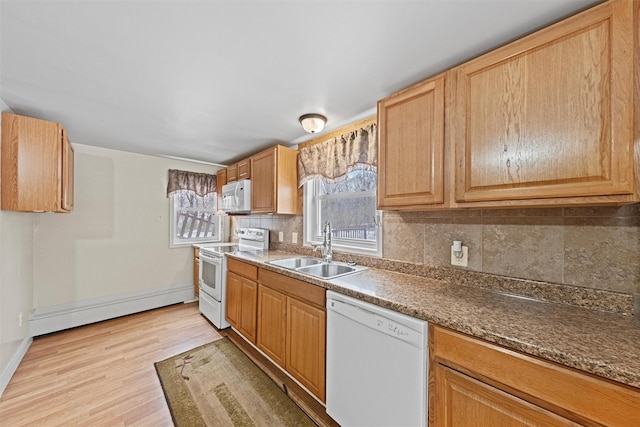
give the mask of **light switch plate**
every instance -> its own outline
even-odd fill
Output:
[[[454,253],[453,246],[451,248],[451,264],[455,266],[467,267],[468,265],[468,247],[466,246],[462,246],[462,250],[463,254],[461,258],[456,257]]]

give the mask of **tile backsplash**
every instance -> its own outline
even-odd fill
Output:
[[[383,255],[385,259],[442,267],[450,267],[450,247],[453,240],[461,240],[469,249],[469,262],[467,270],[509,277],[577,286],[633,294],[640,294],[640,203],[619,207],[598,207],[466,210],[411,212],[385,212],[383,216]],[[232,226],[269,228],[271,242],[277,246],[279,232],[283,232],[283,243],[291,245],[293,232],[298,234],[297,246],[302,246],[302,215],[255,216],[233,217]]]

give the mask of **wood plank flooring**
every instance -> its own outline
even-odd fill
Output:
[[[0,400],[0,427],[39,426],[172,426],[171,417],[153,363],[220,338],[220,333],[199,313],[197,302],[170,306],[35,338]]]

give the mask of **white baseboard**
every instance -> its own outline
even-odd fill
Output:
[[[30,321],[30,333],[32,337],[101,321],[182,302],[194,300],[194,289],[192,283],[184,283],[155,289],[115,295],[58,305],[33,309]]]
[[[0,376],[0,397],[1,397],[8,384],[23,358],[31,344],[33,340],[30,336],[24,339],[21,343],[17,350],[12,357],[8,364],[2,372]]]

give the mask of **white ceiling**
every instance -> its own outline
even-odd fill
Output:
[[[304,113],[320,113],[329,117],[326,132],[375,113],[376,102],[383,97],[591,5],[600,0],[437,0],[335,1],[323,0],[133,1],[54,1],[0,0],[0,98],[16,113],[64,123],[72,142],[147,154],[178,157],[225,165],[275,143],[294,145],[309,138],[296,119]]]

